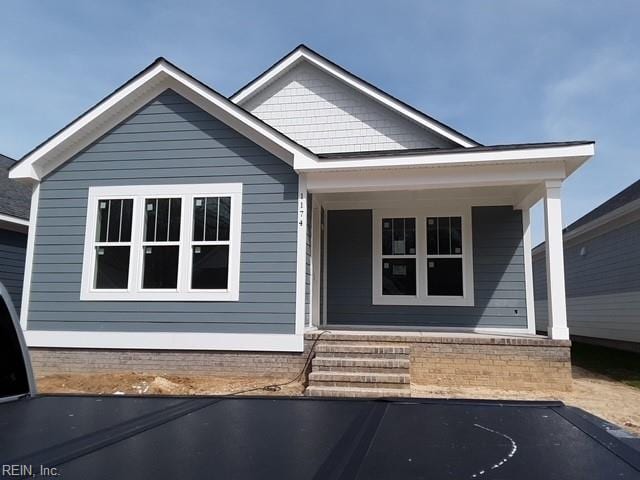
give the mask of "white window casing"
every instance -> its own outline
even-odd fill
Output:
[[[84,253],[80,299],[102,301],[239,301],[242,198],[242,183],[214,184],[144,185],[97,187],[89,187],[87,208]],[[179,241],[155,243],[159,245],[179,245],[177,289],[142,289],[143,273],[144,247],[151,245],[144,240],[145,208],[145,200],[153,198],[181,198],[181,220]],[[95,289],[94,281],[96,273],[96,239],[98,202],[105,199],[133,199],[133,207],[130,250],[128,289]],[[193,242],[194,202],[195,197],[231,197],[231,209],[228,241],[214,242]],[[228,280],[226,289],[191,289],[192,256],[191,251],[193,246],[199,244],[205,245],[216,244],[229,245],[228,264]]]
[[[471,207],[467,205],[455,205],[449,206],[436,206],[396,208],[377,208],[373,210],[373,219],[372,232],[373,236],[372,281],[373,290],[372,303],[376,305],[415,305],[438,306],[474,306],[473,261],[471,211]],[[462,258],[462,268],[463,296],[428,295],[427,284],[427,266],[428,258],[442,258],[442,255],[427,255],[427,217],[460,217],[462,226],[462,255],[449,255],[444,257]],[[416,255],[386,256],[382,254],[382,224],[383,218],[416,218]],[[382,282],[382,264],[383,258],[416,258],[416,295],[383,295]]]

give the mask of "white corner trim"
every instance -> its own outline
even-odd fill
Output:
[[[304,156],[314,156],[305,149],[205,85],[186,74],[164,59],[160,59],[136,77],[125,84],[117,91],[84,114],[22,159],[9,171],[9,179],[29,178],[39,181],[49,172],[69,159],[74,154],[108,131],[137,109],[166,89],[171,88],[188,97],[215,117],[237,129],[284,161],[292,164],[294,155]]]
[[[87,301],[239,301],[242,201],[242,183],[214,183],[210,184],[140,185],[96,187],[89,187],[88,194],[80,300]],[[231,196],[231,210],[229,246],[228,286],[227,290],[194,290],[190,288],[191,268],[191,246],[193,219],[193,199],[197,196]],[[180,247],[177,288],[173,290],[142,290],[142,269],[144,198],[161,196],[182,197],[182,205],[180,239],[178,243]],[[133,198],[131,241],[127,243],[130,247],[129,277],[127,290],[103,290],[92,287],[95,274],[95,242],[97,223],[97,206],[100,199]]]
[[[377,102],[418,124],[454,142],[463,147],[472,147],[478,144],[423,114],[411,108],[384,92],[359,79],[344,69],[330,62],[304,47],[300,47],[264,73],[259,77],[229,99],[236,104],[242,104],[265,86],[299,62],[304,60]]]
[[[27,324],[30,296],[31,282],[32,276],[35,244],[37,220],[39,201],[40,184],[38,183],[33,186],[31,198],[29,227],[27,239],[27,245],[25,257],[25,264],[20,315],[20,323],[23,330],[26,330]]]
[[[302,352],[304,348],[303,334],[252,334],[218,333],[174,332],[109,332],[28,330],[24,332],[27,345],[31,347],[82,348],[187,350],[210,350]]]
[[[532,236],[530,216],[530,209],[524,209],[522,212],[523,236],[524,265],[525,275],[525,289],[526,299],[527,321],[527,329],[530,334],[535,334],[536,330],[535,315],[535,308],[532,261]]]
[[[295,334],[303,334],[305,326],[306,266],[306,244],[307,218],[307,194],[306,181],[303,175],[299,175],[298,180],[297,231],[296,281],[296,300],[295,329]]]

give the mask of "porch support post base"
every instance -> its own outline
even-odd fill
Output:
[[[569,340],[569,329],[566,327],[560,327],[554,326],[556,327],[551,327],[549,331],[550,333],[550,337],[555,340]]]

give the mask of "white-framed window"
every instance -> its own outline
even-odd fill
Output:
[[[400,305],[417,305],[470,306],[474,304],[471,226],[471,214],[469,206],[454,209],[402,208],[392,209],[375,209],[373,216],[373,304]]]
[[[239,282],[242,194],[242,184],[197,184],[142,186],[89,187],[81,295],[82,300],[152,301],[237,301],[239,297]]]

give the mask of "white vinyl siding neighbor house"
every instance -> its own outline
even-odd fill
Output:
[[[567,302],[567,318],[572,337],[578,340],[632,350],[640,351],[640,180],[630,186],[564,229],[564,248]],[[546,310],[547,298],[545,272],[545,245],[541,244],[534,249],[533,258],[537,329],[545,332],[547,316]]]
[[[334,329],[357,332],[362,329],[528,336],[535,339],[529,209],[544,199],[552,268],[547,275],[552,284],[563,285],[560,193],[562,182],[595,153],[590,141],[485,146],[364,81],[302,45],[228,99],[162,57],[24,157],[13,167],[9,176],[31,186],[33,194],[21,320],[29,346],[43,355],[77,351],[96,359],[100,352],[155,350],[155,358],[171,358],[175,351],[218,352],[222,363],[259,358],[265,352],[303,353],[313,332]],[[549,346],[568,346],[564,294],[560,288],[549,299]],[[272,357],[272,366],[292,357]]]

